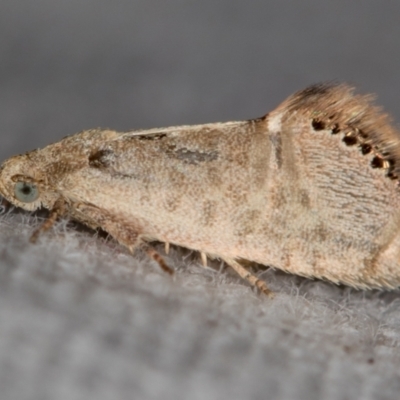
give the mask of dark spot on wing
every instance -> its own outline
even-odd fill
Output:
[[[210,162],[218,159],[219,155],[218,151],[209,151],[191,150],[187,148],[172,148],[168,153],[174,157],[184,162],[185,163],[194,165],[198,164],[202,162]]]
[[[361,151],[363,155],[369,154],[371,152],[372,148],[371,144],[365,143],[361,145]]]
[[[382,168],[384,165],[384,161],[381,157],[377,156],[376,156],[372,159],[371,164],[372,168]]]
[[[106,168],[110,166],[112,161],[114,160],[114,153],[112,150],[108,149],[103,149],[95,152],[90,155],[88,159],[89,162],[89,166],[93,168]]]
[[[354,135],[347,135],[349,136],[344,136],[342,140],[347,146],[351,146],[357,144],[358,142],[357,137]]]
[[[165,137],[167,137],[167,134],[163,133],[156,133],[152,134],[148,134],[135,136],[132,136],[133,139],[142,140],[148,140],[146,141],[155,140],[159,140]]]
[[[313,119],[312,122],[312,126],[315,131],[319,131],[325,129],[325,123],[322,121],[317,119]]]
[[[338,134],[340,131],[339,125],[336,123],[335,123],[332,128],[331,133],[334,134]]]

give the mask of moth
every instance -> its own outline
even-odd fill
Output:
[[[245,268],[243,261],[250,261],[311,278],[318,278],[363,289],[376,288],[392,289],[400,286],[400,134],[392,125],[389,117],[373,104],[371,96],[355,94],[353,88],[343,84],[324,83],[311,86],[291,96],[270,113],[260,118],[244,121],[172,127],[120,133],[110,130],[92,129],[67,137],[57,143],[6,160],[0,168],[0,194],[13,205],[31,211],[44,207],[50,210],[49,217],[33,236],[34,240],[60,217],[72,218],[94,229],[101,228],[132,252],[139,246],[147,246],[147,251],[165,270],[170,271],[163,259],[148,243],[158,241],[185,247],[200,252],[204,261],[209,257],[222,259],[244,279],[265,293],[270,293],[266,284]]]

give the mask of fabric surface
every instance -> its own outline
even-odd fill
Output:
[[[277,295],[272,300],[257,294],[230,271],[214,260],[207,269],[201,266],[198,254],[174,247],[165,259],[176,271],[172,278],[164,273],[140,251],[133,257],[114,242],[61,222],[34,245],[28,242],[29,235],[41,220],[24,214],[6,213],[0,219],[0,384],[2,399],[226,399],[396,399],[400,389],[400,329],[399,292],[363,292],[266,270],[260,273]],[[156,247],[163,254],[163,245]]]

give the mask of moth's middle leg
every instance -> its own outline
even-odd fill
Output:
[[[258,278],[241,265],[235,260],[226,258],[222,258],[231,268],[235,270],[238,275],[243,279],[249,282],[252,286],[257,288],[263,293],[269,297],[273,297],[273,293],[268,287],[265,282]]]

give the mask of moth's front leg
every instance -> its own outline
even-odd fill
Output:
[[[68,206],[63,198],[60,197],[55,203],[52,209],[48,218],[44,222],[41,226],[34,231],[30,238],[31,243],[35,243],[42,232],[44,232],[51,228],[55,223],[58,218],[63,216],[67,212]]]
[[[84,224],[94,228],[101,228],[109,234],[121,244],[128,248],[132,253],[139,244],[140,242],[141,227],[137,224],[131,222],[129,223],[120,216],[113,214],[106,210],[102,209],[90,204],[80,203],[73,206],[72,217],[75,218]]]
[[[149,257],[156,261],[165,272],[172,274],[173,270],[167,265],[161,255],[160,255],[150,246],[141,241],[141,236],[143,232],[140,224],[136,224],[132,221],[128,222],[122,217],[114,214],[90,204],[80,203],[74,206],[72,215],[81,222],[94,228],[101,228],[109,234],[122,245],[128,248],[131,253],[133,253],[136,247],[140,246],[145,250]]]

